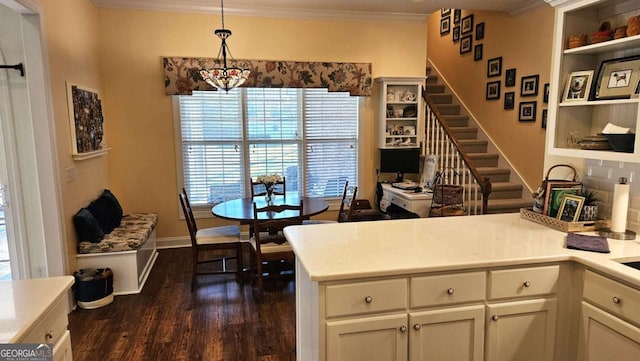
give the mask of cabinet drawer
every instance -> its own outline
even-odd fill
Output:
[[[68,321],[67,316],[67,306],[66,297],[60,297],[55,303],[52,309],[46,313],[28,334],[19,342],[24,343],[49,343],[56,344],[61,338],[67,330]]]
[[[443,305],[467,302],[480,301],[484,299],[486,281],[485,272],[473,272],[471,273],[418,277],[411,278],[410,285],[410,303],[411,307],[421,307]]]
[[[413,206],[413,202],[395,195],[391,195],[391,203],[395,204],[407,210],[411,211]]]
[[[586,271],[585,274],[583,297],[594,304],[610,312],[637,324],[640,324],[640,291],[624,285],[590,271]]]
[[[385,311],[402,309],[406,308],[407,298],[407,283],[406,279],[398,279],[394,280],[374,281],[350,284],[326,286],[326,317],[332,317]]]
[[[525,297],[537,295],[552,294],[557,292],[557,284],[559,276],[559,265],[552,266],[537,267],[490,271],[489,274],[489,288],[488,299],[495,299],[515,297]]]

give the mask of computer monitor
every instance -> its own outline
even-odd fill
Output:
[[[380,171],[387,173],[420,173],[419,165],[420,153],[420,149],[416,148],[410,149],[380,149]]]

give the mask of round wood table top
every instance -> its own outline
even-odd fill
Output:
[[[253,221],[253,203],[255,202],[258,208],[266,207],[267,203],[265,196],[257,196],[253,198],[243,198],[226,201],[213,206],[211,212],[216,216],[225,219],[241,221]],[[301,197],[296,193],[287,193],[287,196],[277,195],[272,195],[272,204],[277,205],[287,204],[292,205],[298,205],[302,199],[303,205],[303,214],[304,218],[308,218],[326,211],[329,207],[328,203],[324,200],[320,198],[306,197]],[[279,216],[284,217],[288,217],[293,216],[284,212]]]

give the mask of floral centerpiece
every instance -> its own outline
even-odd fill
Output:
[[[264,184],[266,189],[267,195],[267,200],[270,200],[272,196],[274,189],[274,185],[277,183],[282,181],[281,175],[273,173],[275,174],[266,175],[262,175],[257,177],[256,181]]]

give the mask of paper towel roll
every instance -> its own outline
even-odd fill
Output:
[[[625,232],[626,230],[627,216],[630,185],[627,183],[625,178],[620,178],[619,183],[614,185],[611,222],[611,226],[610,228],[612,232]]]

